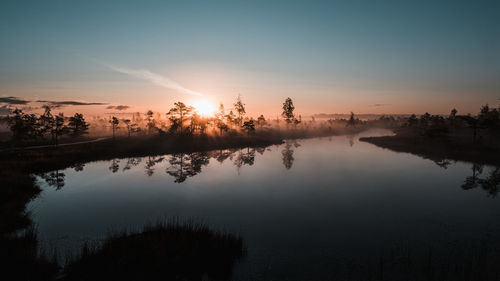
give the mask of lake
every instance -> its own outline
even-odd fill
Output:
[[[250,148],[99,161],[79,164],[74,167],[37,177],[43,191],[28,206],[44,247],[57,249],[61,255],[75,252],[86,241],[98,241],[111,232],[127,229],[137,230],[145,224],[161,219],[177,218],[204,222],[215,229],[226,230],[242,236],[248,249],[248,257],[236,266],[234,276],[236,280],[258,279],[282,279],[299,280],[331,277],[340,265],[359,264],[361,260],[376,262],[383,258],[420,249],[441,249],[443,245],[452,245],[477,241],[500,241],[500,206],[494,186],[488,190],[488,177],[496,168],[469,163],[442,161],[437,162],[406,153],[398,153],[358,141],[359,137],[392,134],[384,130],[373,130],[357,135],[287,141],[283,144],[262,148]],[[471,182],[473,175],[478,175],[478,184]],[[467,180],[471,189],[463,189]]]

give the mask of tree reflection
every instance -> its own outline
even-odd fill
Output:
[[[47,184],[52,187],[56,187],[56,190],[60,190],[65,184],[65,174],[61,172],[58,170],[42,174],[40,175],[42,179],[44,179]]]
[[[479,178],[478,177],[483,171],[483,165],[478,164],[474,163],[472,167],[472,174],[473,175],[466,177],[464,184],[462,186],[463,189],[466,190],[472,189],[477,187]]]
[[[148,156],[148,160],[146,162],[145,168],[147,176],[152,176],[154,173],[154,166],[157,164],[162,162],[165,158],[163,157],[152,156]]]
[[[282,153],[282,157],[283,165],[284,165],[286,169],[291,169],[292,165],[293,165],[294,159],[293,155],[295,150],[291,147],[297,148],[301,146],[300,145],[296,140],[287,140],[285,144],[284,148],[281,153]]]
[[[240,169],[243,165],[253,165],[255,160],[255,148],[249,148],[248,146],[245,153],[245,150],[240,149],[237,154],[234,158],[233,164],[237,167],[238,173],[239,175]]]
[[[293,155],[294,151],[292,148],[292,146],[288,141],[285,145],[284,149],[282,151],[282,157],[283,165],[284,165],[286,169],[291,169],[294,159]]]
[[[355,135],[351,134],[352,135],[348,135],[346,136],[349,142],[350,147],[353,147],[354,143],[354,139]]]
[[[175,178],[174,182],[178,183],[182,183],[189,177],[191,177],[201,172],[201,167],[209,164],[209,158],[206,152],[196,152],[191,154],[181,153],[173,154],[169,161],[170,165],[165,172]]]
[[[215,150],[213,156],[219,163],[223,163],[224,161],[232,156],[236,150],[232,149],[228,149],[222,150],[223,149],[216,151]]]
[[[472,167],[472,175],[467,177],[462,185],[463,190],[468,190],[476,188],[479,186],[488,193],[489,197],[496,197],[500,189],[500,167],[493,168],[487,176],[483,178],[480,177],[483,172],[483,165],[474,163]]]
[[[142,159],[138,157],[136,158],[128,158],[126,163],[122,170],[124,171],[129,170],[130,170],[132,166],[136,166],[139,165]]]
[[[109,165],[109,169],[112,173],[116,173],[119,169],[119,164],[120,160],[118,159],[113,159],[110,166]]]
[[[485,191],[486,190],[491,197],[496,197],[500,188],[500,167],[496,167],[495,169],[491,171],[487,178],[483,179],[479,179],[479,183],[482,187]]]
[[[266,148],[264,147],[258,147],[254,149],[256,150],[255,151],[259,153],[261,155],[263,155],[266,150]]]
[[[83,171],[85,164],[83,163],[77,163],[73,165],[72,168],[77,172]]]

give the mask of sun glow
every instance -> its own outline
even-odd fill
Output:
[[[212,115],[215,111],[215,107],[211,101],[205,99],[201,99],[194,102],[193,101],[193,106],[197,112],[201,115],[206,117],[207,116]]]

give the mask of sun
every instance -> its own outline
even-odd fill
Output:
[[[193,102],[193,106],[198,113],[203,116],[208,116],[214,113],[215,111],[215,106],[210,101],[205,99],[200,99],[202,100],[195,100],[197,101]]]

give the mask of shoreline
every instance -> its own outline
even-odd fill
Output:
[[[446,159],[450,160],[484,164],[498,166],[500,166],[500,149],[475,145],[471,143],[462,143],[449,139],[436,139],[424,137],[406,136],[397,135],[393,136],[365,137],[358,139],[364,142],[370,143],[379,147],[397,152],[410,153],[429,160],[437,161]]]

